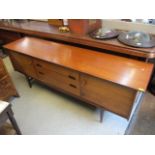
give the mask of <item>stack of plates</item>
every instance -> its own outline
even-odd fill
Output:
[[[147,48],[154,47],[155,45],[155,38],[152,36],[144,32],[135,31],[132,31],[128,32],[123,32],[119,35],[118,40],[123,43],[130,46],[136,47]]]

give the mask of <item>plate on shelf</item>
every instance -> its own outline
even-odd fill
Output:
[[[107,39],[111,39],[117,37],[119,34],[119,32],[113,29],[103,28],[102,29],[98,29],[98,30],[91,33],[90,32],[90,37],[94,38],[95,39],[101,39],[99,40]]]
[[[119,37],[118,38],[118,39],[120,42],[133,47],[146,48],[154,47],[155,45],[155,37],[144,32],[136,31],[132,31],[128,32],[124,32],[120,33]]]

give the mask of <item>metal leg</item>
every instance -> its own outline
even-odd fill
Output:
[[[132,123],[134,119],[137,114],[138,110],[140,107],[140,105],[142,101],[144,94],[144,92],[142,92],[138,91],[135,97],[134,104],[129,118],[128,122],[129,122],[125,132],[125,135],[129,134],[131,126]]]
[[[28,76],[26,76],[27,81],[30,88],[32,88],[32,84],[33,78]]]
[[[19,93],[18,92],[13,96],[17,97],[20,97]]]
[[[9,119],[13,126],[16,131],[17,134],[20,135],[22,134],[19,128],[15,119],[13,115],[13,113],[11,109],[11,108],[10,106],[7,112],[7,116],[8,114]]]
[[[100,122],[102,123],[103,122],[104,110],[102,109],[100,109]]]

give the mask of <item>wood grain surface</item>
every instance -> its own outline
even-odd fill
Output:
[[[90,50],[76,47],[44,40],[30,37],[25,37],[23,38],[8,44],[4,46],[4,48],[21,53],[36,58],[59,65],[65,67],[84,73],[91,75],[95,77],[116,83],[124,86],[143,91],[146,90],[150,77],[152,72],[153,66],[152,64],[146,63],[131,59],[121,57],[103,53],[97,52]]]

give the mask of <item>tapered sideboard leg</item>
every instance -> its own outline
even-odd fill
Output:
[[[102,123],[103,122],[104,110],[102,109],[100,109],[100,122]]]
[[[26,76],[26,79],[30,88],[32,88],[32,84],[33,78],[28,76]]]

